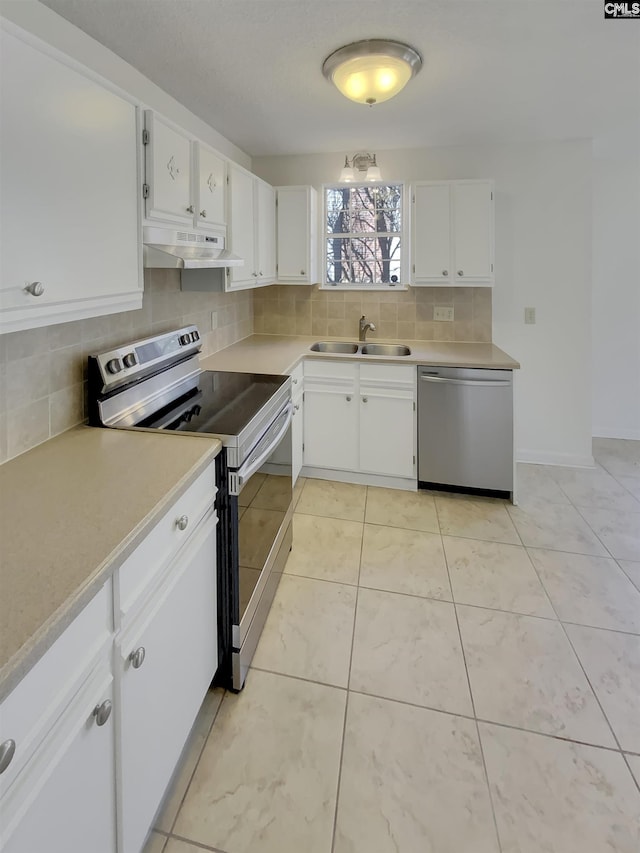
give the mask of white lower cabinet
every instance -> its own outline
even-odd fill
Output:
[[[305,367],[304,416],[304,463],[305,467],[338,470],[406,479],[415,478],[416,415],[415,410],[416,369],[412,366],[384,364],[361,364],[308,360]]]
[[[118,802],[120,817],[120,849],[125,853],[137,853],[141,848],[217,667],[216,588],[216,574],[212,559],[215,554],[215,515],[210,514],[200,525],[188,544],[165,575],[166,579],[117,641],[117,663],[119,674],[119,755]]]

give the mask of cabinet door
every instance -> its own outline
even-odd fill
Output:
[[[8,82],[2,89],[0,131],[1,164],[0,225],[2,244],[0,267],[0,333],[141,307],[142,273],[139,243],[139,184],[137,167],[136,108],[98,83],[3,30],[0,34],[1,77]],[[25,291],[25,285],[39,282],[45,290],[37,297]]]
[[[450,186],[449,181],[440,183],[417,183],[413,189],[413,234],[412,238],[413,266],[413,283],[418,284],[424,283],[435,284],[450,284],[452,279],[451,260],[451,219]]]
[[[274,282],[276,277],[276,216],[275,189],[262,181],[257,181],[257,218],[258,252],[257,256],[258,264],[258,276],[260,284],[269,284]]]
[[[233,289],[239,286],[255,286],[257,276],[256,261],[255,232],[254,176],[230,164],[229,171],[229,199],[228,240],[231,251],[245,261],[243,266],[229,268],[228,283],[228,288]]]
[[[168,124],[161,118],[151,111],[145,111],[145,127],[149,134],[149,140],[145,147],[146,173],[146,182],[149,186],[149,194],[146,204],[146,218],[192,225],[194,209],[191,194],[191,140]]]
[[[283,283],[313,283],[310,254],[315,228],[315,213],[312,209],[311,199],[315,192],[312,187],[302,186],[277,188],[277,281]]]
[[[120,757],[121,783],[119,796],[121,844],[122,853],[138,853],[165,791],[217,666],[216,570],[215,561],[215,516],[210,516],[201,525],[168,574],[169,579],[150,602],[140,618],[139,627],[133,625],[119,641],[120,691]],[[136,669],[128,656],[140,648],[145,650],[142,665]]]
[[[201,143],[195,143],[197,167],[196,171],[198,187],[197,199],[196,220],[200,226],[226,226],[225,192],[226,188],[226,162],[214,152]]]
[[[303,395],[299,394],[293,398],[292,435],[292,473],[293,485],[295,485],[303,464],[304,422],[304,404]]]
[[[110,673],[100,677],[92,690],[84,692],[52,731],[44,748],[51,756],[50,760],[35,772],[27,766],[24,772],[27,777],[31,770],[32,780],[24,779],[28,798],[34,789],[38,789],[12,832],[11,825],[17,810],[2,816],[0,845],[4,853],[110,853],[116,849],[116,833],[114,747],[114,725],[113,714],[99,727],[92,713],[93,708],[105,701],[113,702],[112,678]]]
[[[358,467],[358,409],[357,394],[349,390],[332,390],[329,386],[325,389],[316,387],[312,389],[305,388],[304,401],[304,464],[308,466],[356,471]]]
[[[415,473],[415,417],[413,395],[403,396],[399,394],[366,391],[360,393],[360,468],[363,472],[400,477],[413,477]]]
[[[453,187],[453,208],[455,269],[453,270],[452,283],[464,286],[471,279],[489,281],[493,278],[493,218],[492,181],[471,181],[469,182],[454,182]]]

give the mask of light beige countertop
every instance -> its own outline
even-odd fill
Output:
[[[0,701],[8,694],[139,543],[162,514],[221,450],[220,441],[210,438],[102,429],[78,426],[0,466]]]
[[[422,364],[436,366],[511,369],[518,369],[520,364],[492,343],[408,341],[401,341],[411,348],[411,355],[404,357],[391,357],[314,353],[309,348],[319,338],[308,336],[286,336],[261,334],[248,337],[202,360],[202,369],[281,374],[287,373],[304,357],[326,359],[354,360],[368,362],[372,361],[408,364]],[[371,335],[367,343],[382,343],[375,336]],[[324,340],[348,340],[356,342],[353,338],[328,338]]]

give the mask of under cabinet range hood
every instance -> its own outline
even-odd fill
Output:
[[[204,269],[212,269],[244,265],[244,260],[235,256],[225,248],[225,234],[197,233],[192,230],[183,230],[148,226],[143,228],[143,262],[145,268]]]

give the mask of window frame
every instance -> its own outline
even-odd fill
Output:
[[[364,291],[368,292],[405,291],[409,288],[410,225],[409,221],[410,207],[410,190],[407,181],[386,180],[371,182],[362,180],[348,183],[333,182],[321,184],[322,196],[322,202],[320,206],[320,230],[322,242],[321,260],[322,264],[322,274],[319,289],[331,291]],[[327,242],[330,236],[327,231],[327,190],[342,190],[357,187],[374,187],[377,186],[401,186],[402,194],[401,211],[402,227],[399,233],[401,251],[400,268],[400,279],[398,283],[357,283],[353,282],[335,283],[327,281]],[[374,236],[379,232],[371,231],[369,235]],[[366,232],[359,236],[368,236]]]

